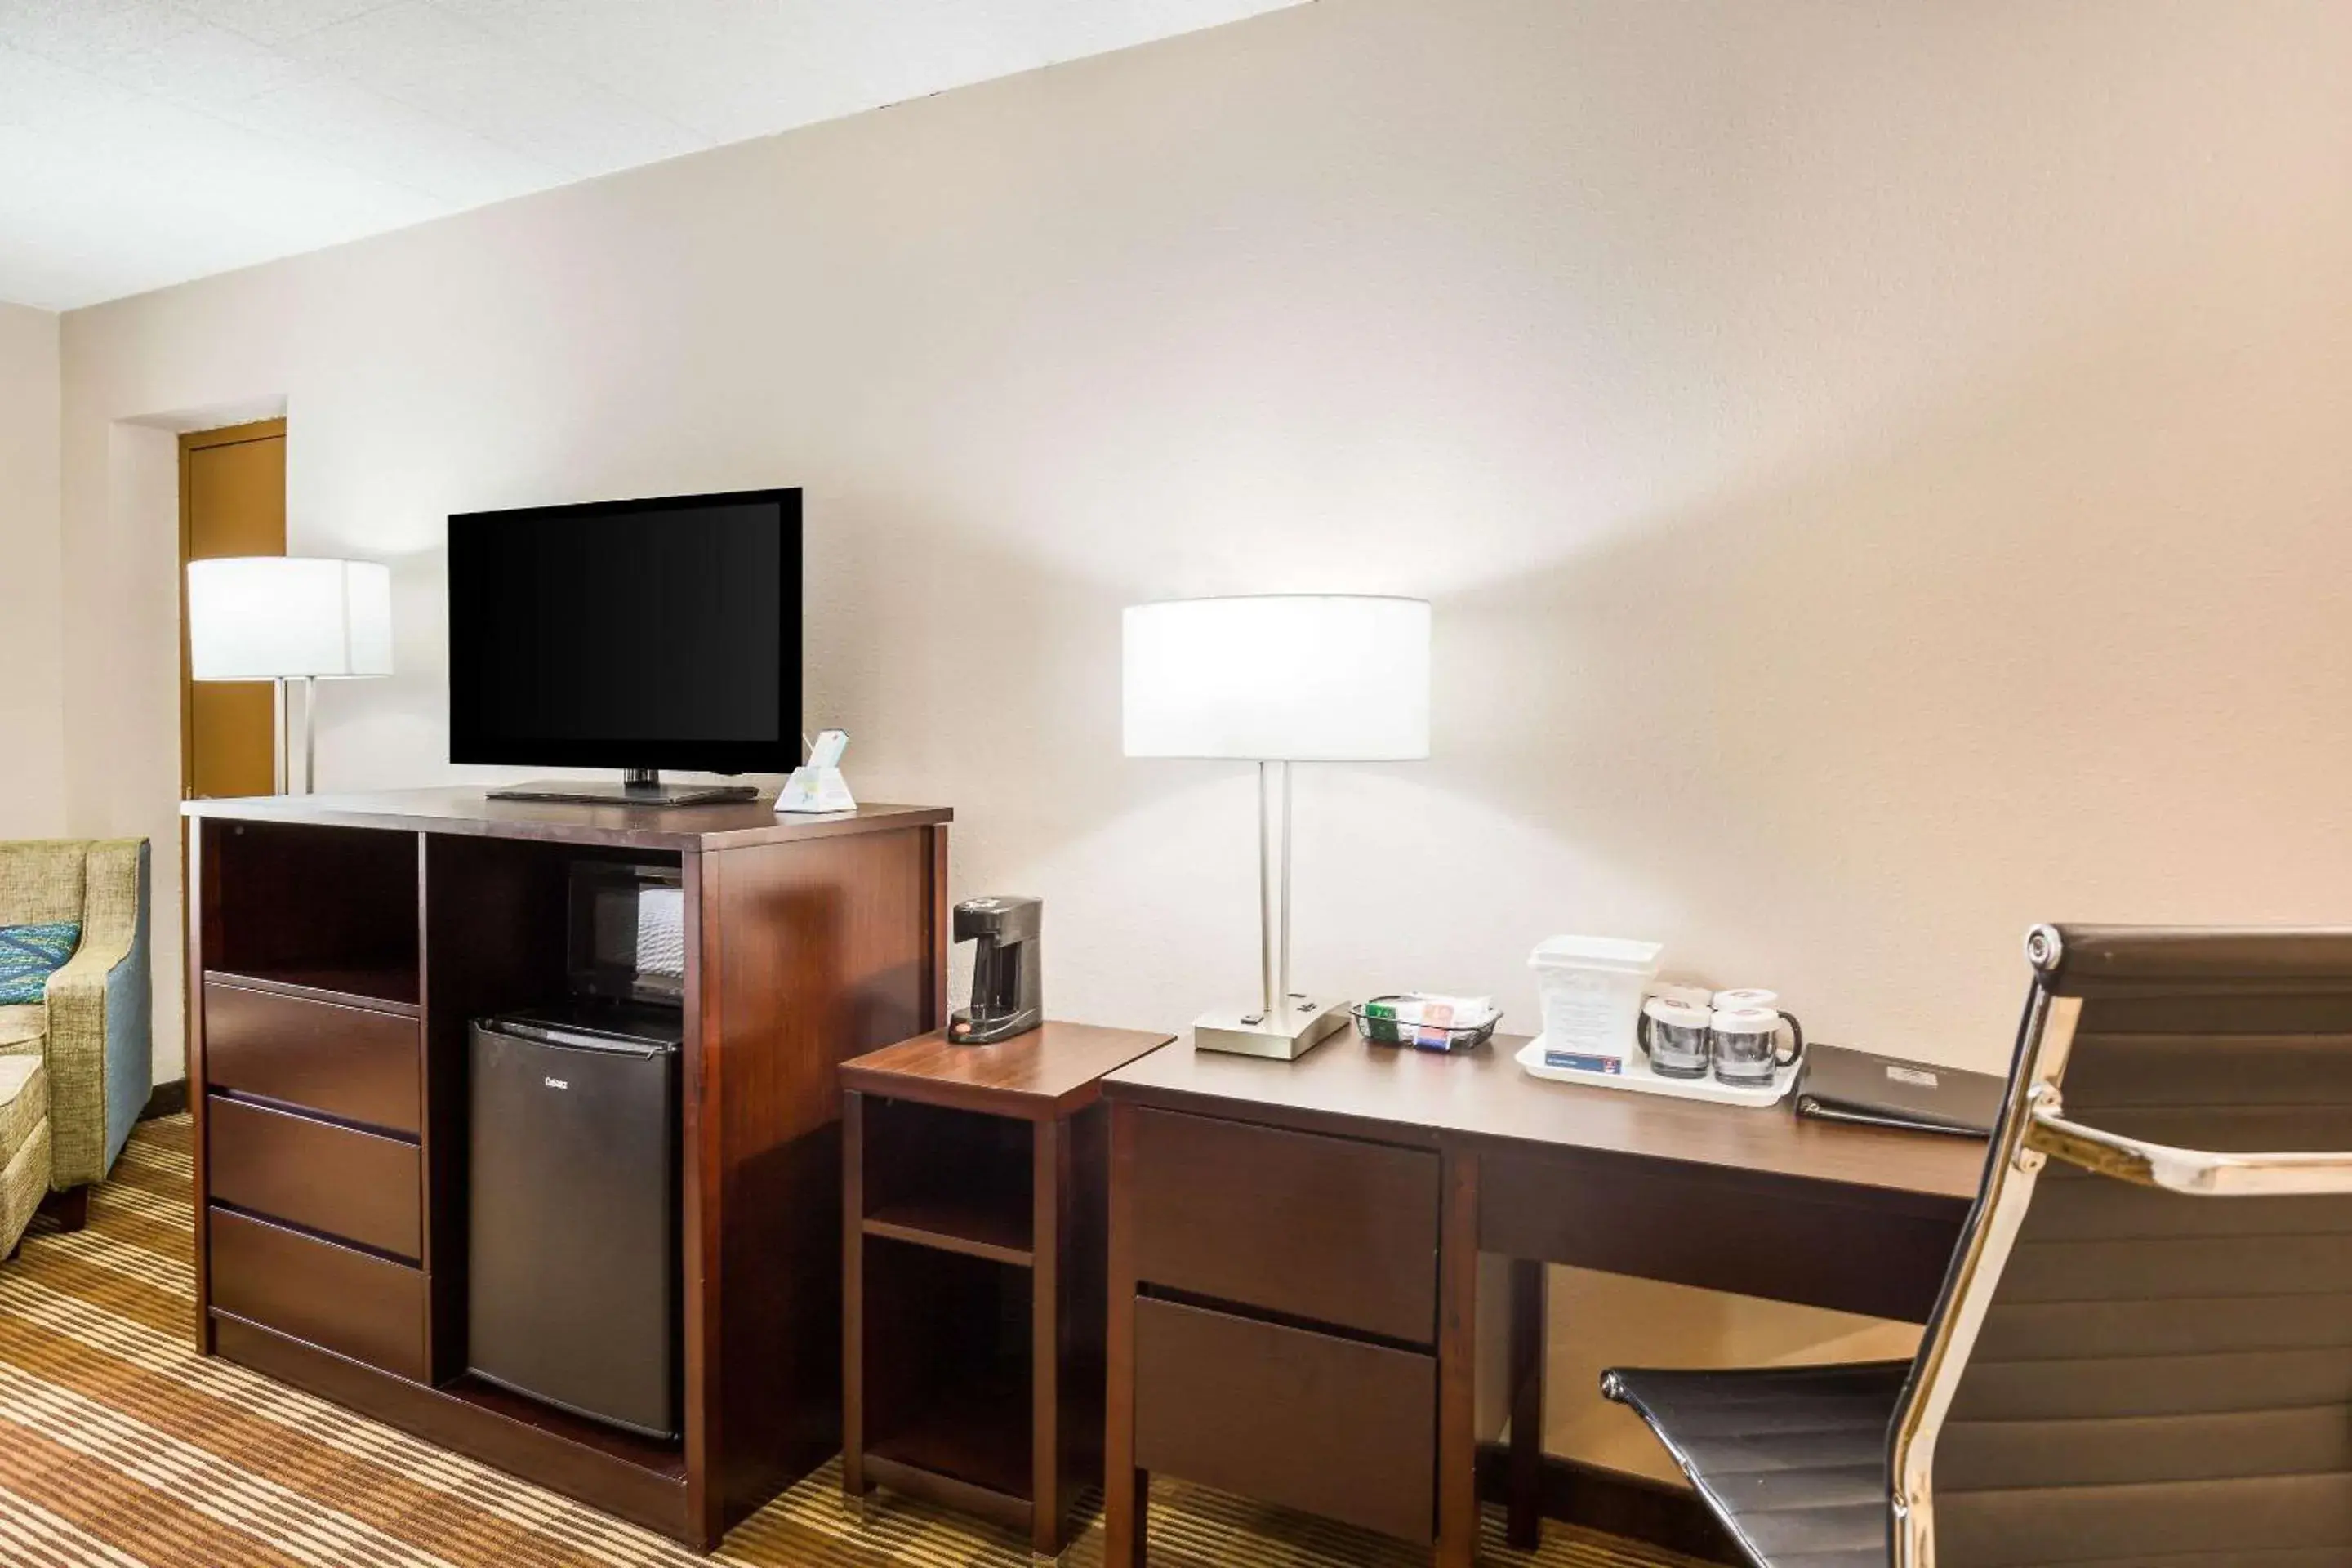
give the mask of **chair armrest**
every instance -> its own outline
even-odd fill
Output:
[[[51,1100],[53,1152],[65,1153],[64,1169],[80,1178],[61,1183],[61,1189],[102,1174],[109,1039],[116,1020],[110,1016],[113,974],[131,962],[131,943],[85,942],[69,961],[48,977],[46,997],[47,1017],[47,1053]]]
[[[53,1027],[62,1010],[68,1015],[80,1008],[95,1008],[102,1020],[108,978],[118,966],[131,960],[134,944],[127,932],[121,940],[113,942],[82,942],[68,963],[51,973],[47,982],[46,996]]]
[[[47,1048],[52,1116],[53,1182],[59,1191],[104,1178],[152,1089],[151,989],[148,919],[150,887],[148,846],[142,841],[105,841],[92,847],[89,870],[90,889],[82,942],[72,958],[50,976],[47,988]]]
[[[2352,1152],[2277,1152],[2226,1153],[2182,1149],[2123,1135],[2065,1120],[2058,1093],[2045,1087],[2032,1092],[2024,1147],[2092,1173],[2187,1195],[2213,1197],[2352,1194]]]

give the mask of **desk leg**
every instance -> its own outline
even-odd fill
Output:
[[[1548,1268],[1541,1260],[1516,1259],[1511,1261],[1508,1346],[1510,1429],[1507,1477],[1507,1542],[1517,1550],[1534,1551],[1540,1542]]]
[[[1135,1466],[1135,1302],[1137,1284],[1132,1251],[1134,1112],[1127,1103],[1111,1102],[1107,1262],[1108,1313],[1106,1326],[1105,1542],[1101,1568],[1141,1568],[1147,1558],[1149,1475]]]
[[[844,1205],[843,1310],[843,1489],[851,1500],[862,1500],[871,1488],[863,1469],[864,1385],[863,1190],[864,1184],[863,1110],[865,1096],[857,1090],[845,1090],[843,1097]]]
[[[1475,1472],[1475,1349],[1479,1159],[1475,1152],[1449,1151],[1444,1156],[1439,1271],[1436,1568],[1473,1568],[1478,1553],[1479,1517]]]

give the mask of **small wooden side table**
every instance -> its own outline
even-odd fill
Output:
[[[938,1031],[844,1062],[844,1489],[859,1499],[878,1483],[1029,1532],[1035,1555],[1056,1557],[1066,1544],[1071,1503],[1101,1476],[1105,1362],[1108,1120],[1097,1085],[1102,1076],[1171,1042],[1171,1036],[1049,1021],[1027,1034],[987,1046],[949,1044]]]

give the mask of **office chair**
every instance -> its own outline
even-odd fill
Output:
[[[1645,1420],[1758,1568],[2317,1568],[2352,1563],[2352,931],[2252,931],[2042,926],[2028,936],[2033,979],[1988,1173],[1915,1361],[1758,1371],[1608,1371],[1601,1389]]]

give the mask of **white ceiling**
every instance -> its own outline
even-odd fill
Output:
[[[554,185],[1279,8],[1298,0],[0,0],[0,300],[65,310],[376,233]]]

